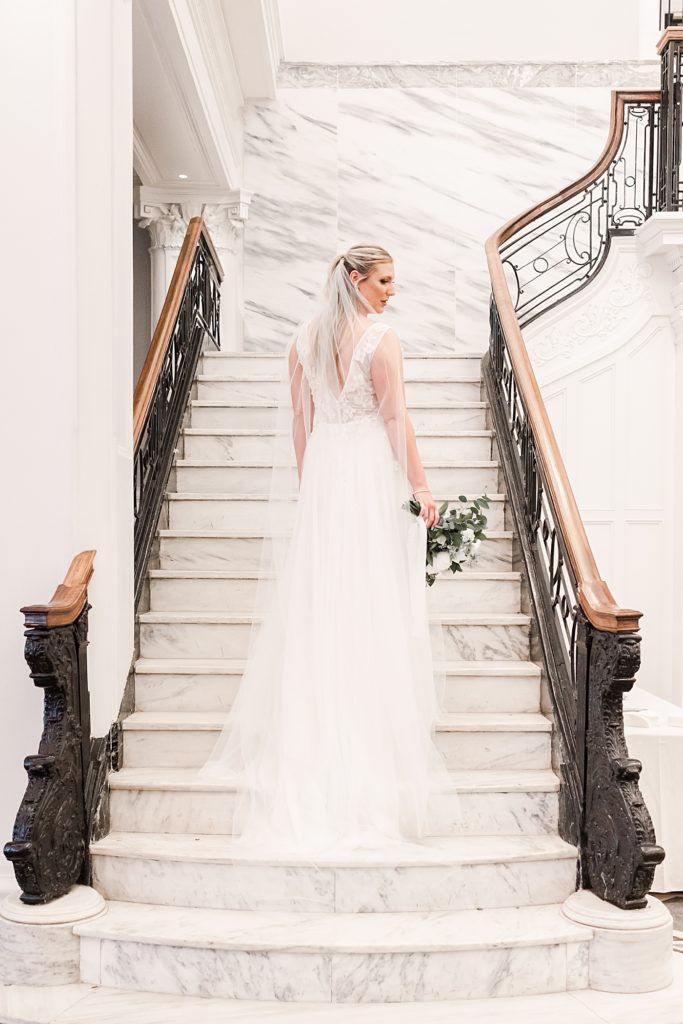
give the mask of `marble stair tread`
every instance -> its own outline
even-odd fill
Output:
[[[272,467],[272,462],[260,460],[196,459],[183,459],[176,459],[175,465],[180,468],[202,467],[253,468],[268,469]],[[464,460],[426,460],[422,462],[425,469],[452,468],[493,468],[499,465],[498,460],[487,460],[468,459]]]
[[[491,769],[449,770],[448,789],[460,793],[503,793],[555,792],[559,791],[559,777],[550,769],[512,769]],[[109,774],[109,785],[111,789],[124,790],[215,792],[231,791],[235,789],[234,782],[202,776],[197,768],[146,767],[124,768]]]
[[[197,383],[209,382],[248,383],[252,382],[261,383],[279,383],[282,379],[279,373],[249,373],[231,374],[227,373],[215,374],[209,374],[197,373],[194,379]],[[431,376],[421,376],[417,381],[406,375],[406,383],[466,383],[481,384],[481,375],[476,375],[461,373],[454,374],[438,374]]]
[[[435,721],[435,730],[441,732],[519,732],[550,733],[553,725],[541,712],[445,712],[441,711]],[[230,712],[190,711],[163,711],[135,711],[122,721],[124,731],[207,731],[219,729],[230,720]]]
[[[576,860],[576,849],[556,835],[514,836],[497,835],[493,836],[432,836],[413,841],[389,843],[382,847],[342,851],[338,854],[328,853],[316,858],[316,865],[353,867],[376,866],[444,866],[507,863],[527,861]],[[91,854],[127,858],[131,857],[155,860],[177,860],[195,862],[306,865],[308,860],[292,855],[253,852],[247,855],[231,835],[215,835],[125,832],[114,831],[90,845]]]
[[[135,663],[135,673],[140,674],[181,674],[206,675],[242,673],[246,662],[242,659],[226,659],[138,658]],[[471,661],[452,660],[435,662],[436,671],[443,671],[449,674],[468,676],[508,675],[515,678],[524,677],[540,678],[540,666],[530,661],[516,660],[493,660]]]
[[[142,613],[138,616],[140,624],[187,624],[191,623],[210,624],[250,623],[255,620],[255,616],[247,612],[241,613],[230,613],[211,611],[181,610],[183,611],[149,611]],[[486,612],[448,613],[429,616],[430,622],[445,625],[509,626],[514,625],[530,625],[531,616],[523,613],[505,612],[494,613]]]
[[[403,358],[405,362],[429,360],[470,360],[474,359],[481,360],[486,352],[481,350],[464,350],[460,352],[410,352],[404,351]],[[284,358],[284,352],[252,351],[248,352],[244,351],[202,351],[201,356],[209,359],[230,361],[232,359],[270,359],[282,362]]]
[[[262,538],[264,534],[263,530],[250,530],[244,527],[237,527],[231,530],[191,529],[160,529],[156,532],[159,538],[181,538],[185,537],[211,539],[216,538],[231,538],[235,537],[246,538]],[[486,530],[486,539],[511,539],[514,531],[508,530]]]
[[[178,908],[159,905],[111,901],[107,905],[107,912],[100,917],[74,925],[74,933],[82,937],[165,946],[251,951],[327,952],[408,953],[523,947],[588,942],[593,934],[590,928],[574,924],[562,916],[560,905],[430,912],[324,913],[306,913],[291,911],[221,910],[202,908]]]
[[[191,569],[156,569],[148,570],[148,577],[155,579],[219,579],[234,580],[241,579],[248,580],[273,579],[275,574],[271,573],[263,573],[258,570],[215,570],[189,568]],[[447,581],[461,580],[465,581],[488,580],[500,581],[521,579],[521,572],[512,570],[507,571],[485,570],[471,570],[467,573],[454,573],[446,572],[441,575],[439,579]]]
[[[278,404],[274,399],[250,399],[241,397],[235,400],[217,399],[192,399],[189,407],[212,408],[276,408]],[[461,400],[446,404],[437,400],[420,399],[419,401],[412,401],[408,400],[407,405],[409,409],[442,409],[450,411],[461,409],[487,409],[489,402],[469,400]],[[210,381],[214,381],[218,378],[210,376],[205,378]]]
[[[267,495],[257,492],[196,492],[178,491],[176,492],[165,492],[164,499],[174,501],[233,501],[256,500],[265,501],[269,500]],[[455,502],[459,501],[459,495],[444,495],[439,493],[433,496],[437,504],[444,501]],[[487,493],[486,498],[491,502],[503,502],[506,498],[505,493]],[[475,494],[465,494],[467,501],[472,501],[476,498],[482,497],[480,493]],[[289,496],[292,501],[297,500],[297,495],[293,493]]]
[[[276,432],[272,429],[255,427],[251,428],[207,427],[185,427],[182,431],[183,435],[198,436],[263,436],[274,437]],[[451,430],[445,429],[415,429],[416,436],[457,438],[462,437],[493,437],[495,433],[494,429],[464,430]]]

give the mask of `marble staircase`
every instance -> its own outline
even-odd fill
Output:
[[[121,989],[229,999],[353,1003],[446,1000],[585,990],[592,929],[569,921],[560,908],[576,886],[576,851],[558,837],[558,780],[551,767],[551,725],[540,709],[540,670],[529,658],[530,617],[522,608],[521,574],[512,567],[512,535],[496,448],[480,383],[480,356],[407,356],[407,395],[421,453],[436,497],[491,495],[488,535],[476,563],[455,576],[440,577],[428,595],[430,617],[446,624],[445,685],[436,738],[450,769],[450,781],[435,802],[429,840],[420,850],[409,844],[331,858],[315,868],[289,859],[244,860],[232,849],[233,786],[200,778],[198,771],[228,715],[240,680],[253,613],[260,539],[263,535],[273,394],[280,356],[208,353],[202,357],[176,467],[176,490],[167,496],[168,526],[159,530],[159,567],[150,571],[150,609],[140,615],[140,653],[135,676],[136,711],[124,721],[124,767],[111,776],[111,833],[92,845],[93,883],[109,903],[106,915],[79,924],[82,982]]]

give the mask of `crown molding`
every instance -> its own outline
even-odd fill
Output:
[[[229,35],[219,0],[168,0],[199,100],[222,165],[222,177],[228,185],[236,186],[241,179],[242,151],[242,109],[244,97]]]
[[[277,0],[220,0],[224,18],[230,37],[244,96],[249,99],[266,98],[275,98],[277,91],[277,78],[280,64],[283,58],[283,44]]]
[[[159,181],[161,176],[158,168],[144,140],[135,123],[133,123],[133,166],[141,181]]]

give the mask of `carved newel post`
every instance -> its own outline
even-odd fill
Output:
[[[12,863],[21,892],[7,897],[0,905],[0,970],[4,983],[59,984],[79,981],[78,943],[73,934],[73,923],[101,915],[107,909],[102,896],[89,886],[88,848],[90,839],[87,793],[91,763],[90,717],[86,659],[88,618],[87,585],[93,569],[94,551],[85,551],[74,558],[63,584],[58,587],[50,604],[25,606],[25,654],[33,683],[44,691],[43,731],[37,754],[25,757],[28,784],[17,814],[12,839],[4,845],[4,854]]]

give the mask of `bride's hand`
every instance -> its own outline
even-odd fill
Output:
[[[427,528],[435,526],[439,518],[435,502],[430,491],[426,490],[422,490],[413,493],[421,507],[419,515],[425,520]]]

